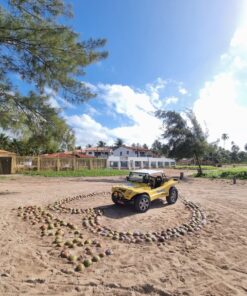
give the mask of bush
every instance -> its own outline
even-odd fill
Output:
[[[202,177],[215,178],[231,179],[234,177],[238,178],[236,179],[240,179],[244,180],[247,179],[247,167],[233,167],[235,168],[217,169],[216,169],[213,171],[206,172]]]

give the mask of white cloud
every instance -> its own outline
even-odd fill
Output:
[[[113,84],[115,85],[105,84],[100,84],[98,87],[99,95],[106,105],[109,111],[115,114],[125,116],[132,122],[130,125],[118,126],[114,128],[109,128],[105,127],[95,120],[89,115],[84,114],[80,116],[79,115],[67,116],[66,119],[70,126],[72,126],[76,134],[78,145],[85,145],[89,143],[94,144],[100,140],[104,140],[108,143],[113,143],[115,139],[119,137],[124,139],[128,145],[135,142],[144,143],[151,145],[156,138],[160,135],[160,121],[155,117],[154,113],[156,109],[152,103],[152,98],[144,91],[137,91],[128,86]]]
[[[226,148],[230,148],[230,142],[233,141],[243,149],[245,143],[247,143],[247,135],[246,131],[247,121],[247,48],[247,21],[236,30],[230,42],[228,51],[221,55],[222,71],[216,75],[211,80],[206,82],[204,86],[200,91],[198,100],[195,101],[194,106],[194,111],[199,120],[202,124],[205,122],[209,131],[210,140],[216,140],[217,138],[221,138],[222,133],[226,133],[229,135],[229,139],[226,144]],[[247,17],[247,12],[245,16]]]
[[[179,86],[178,91],[179,93],[183,95],[187,95],[188,94],[188,90],[186,88]]]
[[[116,138],[122,138],[126,144],[138,143],[151,145],[161,134],[161,121],[155,117],[155,111],[160,108],[164,108],[170,104],[174,104],[178,102],[178,98],[173,96],[167,97],[161,100],[160,92],[164,92],[169,85],[176,86],[175,93],[180,82],[164,80],[159,78],[153,83],[147,84],[143,90],[135,89],[127,85],[115,84],[105,84],[91,85],[87,83],[87,86],[91,87],[93,91],[98,93],[98,99],[102,105],[100,110],[94,108],[88,104],[85,107],[84,115],[76,115],[66,116],[68,124],[74,129],[76,136],[78,145],[95,144],[101,139],[109,144],[112,144]],[[114,120],[114,127],[107,127],[92,118],[96,115],[102,116],[104,114],[107,122]]]
[[[103,126],[98,122],[94,120],[91,116],[86,114],[85,114],[80,115],[64,116],[70,126],[74,128],[73,129],[76,135],[76,141],[78,145],[95,144],[100,140],[107,141],[112,140],[111,133],[109,129]]]
[[[174,97],[167,97],[165,100],[165,104],[167,105],[172,104],[176,104],[178,102],[178,98],[173,96]]]

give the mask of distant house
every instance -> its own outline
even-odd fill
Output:
[[[49,158],[65,158],[74,157],[73,153],[70,151],[66,152],[60,152],[54,153],[44,154],[40,155],[40,157]]]
[[[89,156],[93,157],[102,158],[108,158],[112,153],[112,148],[110,147],[89,147],[91,148],[87,148],[83,149],[84,153]]]
[[[147,156],[148,157],[152,157],[153,155],[152,151],[148,149],[140,147],[136,147],[128,146],[123,145],[113,150],[113,156],[118,156],[135,157],[143,157]]]
[[[182,158],[184,159],[180,159],[177,161],[179,165],[194,165],[195,163],[195,162],[194,158]]]
[[[16,172],[16,155],[15,153],[3,150],[0,150],[0,174],[11,174]]]
[[[158,157],[153,154],[151,150],[145,148],[139,147],[130,147],[125,145],[114,149],[114,150],[112,155],[108,157],[107,161],[107,165],[109,168],[124,169],[132,169],[153,168],[158,168],[173,167],[176,163],[174,159],[170,159],[165,157]]]
[[[69,151],[65,152],[60,152],[48,154],[39,155],[42,157],[47,158],[75,158],[73,157],[82,158],[94,158],[96,157],[87,155],[81,151]]]
[[[132,156],[134,157],[122,156],[115,156],[113,155],[107,158],[107,167],[111,168],[120,169],[152,169],[159,168],[174,167],[176,164],[175,160],[164,157],[150,157],[146,156],[142,157]]]

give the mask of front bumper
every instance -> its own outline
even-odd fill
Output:
[[[118,203],[122,204],[126,204],[130,202],[131,201],[125,198],[123,193],[118,191],[114,191],[112,194],[112,199],[117,201]]]

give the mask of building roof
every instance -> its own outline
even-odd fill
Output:
[[[62,152],[47,154],[39,155],[46,158],[70,158],[74,157],[83,158],[96,158],[92,156],[91,156],[81,153],[76,153],[69,151],[67,152]]]
[[[84,151],[89,152],[111,152],[112,150],[112,148],[108,147],[88,147],[90,148],[85,148]]]
[[[75,153],[74,155],[79,158],[95,158],[95,156],[88,155],[81,153]]]
[[[117,147],[116,149],[123,147],[130,150],[144,152],[151,152],[151,150],[147,148],[145,148],[138,146],[133,147],[133,146],[122,145],[122,146]]]
[[[7,151],[5,150],[1,150],[0,148],[0,155],[16,155],[16,153]]]
[[[44,154],[40,155],[40,156],[48,158],[66,158],[73,157],[75,156],[71,153],[73,152],[57,152],[59,153]]]

